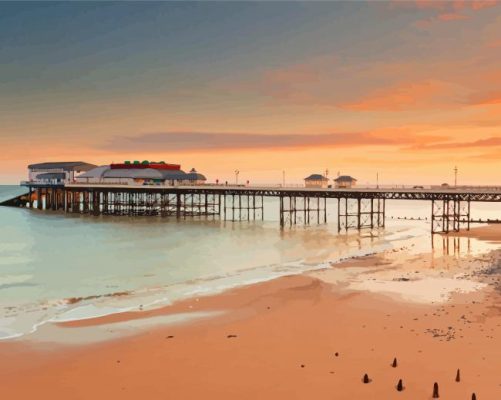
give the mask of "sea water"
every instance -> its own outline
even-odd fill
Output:
[[[264,221],[226,222],[208,218],[182,218],[94,216],[6,207],[0,207],[0,338],[5,339],[28,335],[47,322],[75,320],[139,309],[158,307],[181,299],[219,292],[235,287],[278,277],[326,267],[347,258],[388,250],[411,238],[428,238],[422,242],[429,246],[429,224],[430,204],[426,202],[400,201],[387,201],[387,227],[376,232],[355,232],[337,234],[337,208],[335,200],[328,200],[328,224],[306,227],[302,225],[280,231],[278,221],[278,200],[266,198]],[[495,218],[500,214],[498,205],[475,205],[472,216],[476,218]],[[13,186],[0,186],[0,202],[23,193],[24,189]],[[419,222],[395,219],[402,216],[420,218]]]

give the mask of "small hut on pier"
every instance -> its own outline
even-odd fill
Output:
[[[327,188],[329,179],[326,177],[320,174],[312,174],[304,179],[305,181],[305,187],[308,188]]]
[[[354,178],[350,176],[346,175],[341,175],[334,179],[335,184],[335,188],[343,189],[352,188],[356,185],[357,180]]]

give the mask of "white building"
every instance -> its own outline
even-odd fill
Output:
[[[188,173],[181,170],[158,169],[152,168],[135,168],[131,163],[131,168],[119,168],[115,169],[110,166],[100,166],[90,170],[76,177],[76,183],[83,183],[113,184],[132,185],[167,185],[171,186],[182,185],[200,185],[206,183],[206,177],[193,169]]]
[[[29,182],[32,183],[39,184],[60,185],[73,182],[78,174],[88,171],[96,167],[95,165],[79,161],[75,162],[48,162],[28,165],[29,175]]]

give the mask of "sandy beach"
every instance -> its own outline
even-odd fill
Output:
[[[0,343],[0,373],[3,397],[21,399],[40,398],[63,399],[349,399],[431,399],[434,382],[439,384],[440,399],[470,399],[474,392],[479,400],[501,399],[501,251],[494,250],[482,255],[415,254],[403,248],[380,254],[352,259],[327,269],[296,276],[289,276],[228,291],[218,295],[190,299],[157,310],[123,313],[105,317],[55,324],[44,329],[61,340],[48,340],[43,330],[29,338]],[[476,228],[460,235],[491,242],[501,240],[501,225]],[[147,324],[176,315],[199,316],[187,322]],[[110,339],[94,340],[98,330],[110,332]],[[135,323],[143,327],[128,333],[123,327]],[[402,378],[403,390],[397,392],[396,385]],[[363,375],[368,373],[369,383],[362,383]],[[123,330],[117,337],[111,334],[116,330]],[[460,382],[455,381],[458,368],[460,372]],[[397,367],[391,366],[396,357]]]

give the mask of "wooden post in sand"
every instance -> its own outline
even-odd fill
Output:
[[[433,393],[432,398],[439,398],[439,389],[438,384],[439,383],[435,382],[433,388]]]
[[[458,382],[460,382],[460,369],[458,369],[457,372],[455,381]]]
[[[365,374],[363,378],[363,383],[366,384],[370,382],[370,380],[368,376],[368,374]]]
[[[392,364],[393,369],[394,368],[398,367],[397,366],[397,360],[395,357]]]
[[[397,391],[402,391],[403,389],[403,382],[401,378],[398,382],[396,389],[397,387]]]

